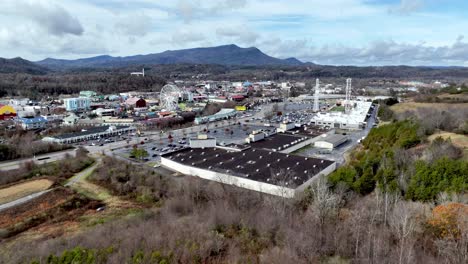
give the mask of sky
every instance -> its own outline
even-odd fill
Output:
[[[468,1],[464,0],[22,0],[21,0],[0,0],[0,57],[10,58],[19,57],[35,61],[49,57],[65,59],[73,59],[101,55],[124,56],[162,52],[167,50],[235,44],[241,47],[256,47],[269,55],[281,58],[295,57],[303,61],[332,65],[415,65],[438,66],[468,66],[468,28]]]

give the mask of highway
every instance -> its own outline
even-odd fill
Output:
[[[37,156],[34,158],[28,158],[10,161],[2,162],[0,164],[0,171],[7,171],[16,169],[20,168],[22,164],[33,161],[36,164],[44,164],[64,159],[67,155],[67,154],[73,156],[73,158],[76,154],[76,149],[70,149],[72,150],[68,150],[57,152],[49,153]]]

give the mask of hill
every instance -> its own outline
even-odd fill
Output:
[[[0,58],[0,73],[17,73],[40,74],[44,74],[48,72],[48,69],[42,66],[36,64],[27,60],[25,60],[19,57],[11,59]]]
[[[177,64],[183,63],[194,64],[242,65],[247,66],[286,65],[292,66],[304,64],[295,58],[281,59],[275,58],[265,54],[257,48],[253,47],[247,48],[242,48],[232,44],[214,47],[185,49],[181,50],[170,50],[159,53],[144,55],[139,55],[123,57],[114,57],[106,55],[95,57],[73,60],[64,60],[49,58],[36,62],[40,65],[54,69],[65,68],[102,67],[114,68],[135,65]]]

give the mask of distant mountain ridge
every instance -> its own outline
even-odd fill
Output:
[[[176,64],[188,63],[189,64],[208,64],[231,65],[256,66],[281,65],[288,66],[294,66],[303,65],[304,63],[295,58],[281,59],[270,56],[264,53],[255,47],[245,48],[238,47],[236,44],[226,45],[213,47],[176,50],[169,50],[159,53],[121,57],[114,57],[106,55],[88,58],[73,60],[65,60],[49,58],[35,63],[52,69],[69,68],[96,67],[107,67],[111,68],[124,67],[134,65]]]
[[[0,73],[18,73],[39,74],[46,74],[49,70],[46,68],[30,61],[18,57],[10,59],[0,58]]]

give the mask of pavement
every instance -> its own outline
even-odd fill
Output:
[[[0,212],[9,208],[22,204],[38,197],[54,189],[49,189],[44,191],[43,191],[32,194],[29,195],[7,203],[3,204],[0,205]]]
[[[66,186],[71,186],[78,182],[83,180],[91,174],[100,164],[102,160],[101,157],[97,157],[95,163],[91,166],[80,172],[74,175],[73,177],[69,179],[65,185]]]
[[[18,169],[22,166],[21,165],[27,162],[33,162],[36,164],[44,164],[64,159],[67,155],[67,154],[70,155],[75,156],[76,152],[76,149],[70,149],[72,150],[68,150],[57,152],[49,153],[41,155],[39,155],[33,158],[28,158],[15,160],[11,161],[1,162],[0,165],[0,171],[7,171],[11,170]]]
[[[345,132],[347,137],[348,137],[348,141],[332,150],[331,151],[318,148],[309,148],[302,151],[298,153],[298,155],[325,159],[337,161],[338,165],[343,165],[345,162],[345,153],[353,149],[358,145],[361,139],[367,137],[375,122],[378,111],[378,105],[367,120],[368,124],[366,128],[362,130]]]
[[[169,132],[146,132],[141,136],[136,136],[127,140],[108,143],[102,146],[84,146],[96,159],[96,163],[90,167],[78,173],[67,182],[64,186],[72,186],[83,180],[94,171],[101,161],[103,155],[113,156],[126,161],[130,161],[114,154],[113,150],[121,149],[135,144],[139,144],[143,141],[152,141],[152,143],[158,140],[167,140]],[[41,155],[34,158],[24,159],[0,163],[0,171],[5,171],[19,168],[23,162],[33,161],[38,164],[43,164],[63,159],[65,158],[67,154],[76,155],[76,149],[71,150]],[[183,137],[188,137],[189,134],[193,135],[206,129],[217,130],[220,137],[224,132],[222,131],[224,127],[232,127],[233,121],[231,125],[227,120],[220,120],[220,121],[197,125],[187,128],[183,128],[171,131],[170,133],[173,137],[175,141]],[[336,160],[341,165],[344,161],[343,155],[357,144],[357,140],[366,136],[372,128],[378,108],[377,107],[368,120],[368,128],[351,134],[349,142],[337,149]],[[39,192],[2,205],[0,205],[0,211],[21,204],[45,194],[53,189]],[[262,105],[261,111],[250,112],[251,116],[247,117],[242,117],[234,119],[235,122],[239,122],[254,118],[264,118],[265,113],[272,111],[273,104],[268,105]],[[288,111],[295,110],[304,110],[308,105],[294,104],[288,107]],[[161,167],[153,168],[162,175],[173,175],[173,172]],[[225,141],[232,136],[226,134]],[[283,107],[284,103],[279,103],[280,108],[284,109]],[[134,163],[143,166],[148,166],[141,163]],[[261,122],[255,122],[256,125],[261,125]],[[248,126],[256,126],[249,122]]]

